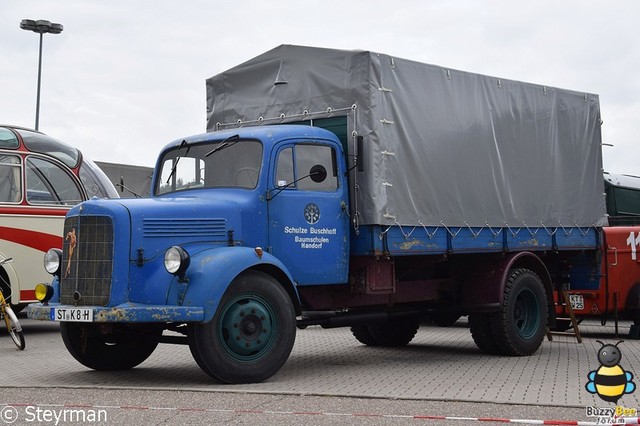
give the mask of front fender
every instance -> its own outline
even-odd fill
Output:
[[[220,301],[231,282],[241,273],[249,269],[276,271],[280,282],[291,295],[297,299],[293,303],[298,304],[299,300],[292,276],[283,263],[271,254],[264,252],[260,258],[252,247],[219,247],[198,252],[191,257],[190,265],[186,272],[186,282],[180,283],[177,278],[173,280],[169,294],[168,304],[180,304],[184,306],[200,306],[204,308],[204,322],[210,321],[213,317]],[[282,282],[284,276],[288,282]],[[178,302],[182,299],[182,304]]]

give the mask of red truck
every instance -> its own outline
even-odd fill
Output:
[[[574,280],[566,286],[572,308],[578,320],[585,317],[600,317],[603,325],[609,320],[615,321],[617,331],[619,319],[631,320],[635,323],[630,328],[629,338],[640,339],[640,311],[638,307],[640,299],[640,232],[637,226],[640,222],[640,177],[625,175],[618,175],[605,172],[604,179],[610,227],[603,227],[602,237],[601,268],[599,280]],[[572,325],[568,319],[558,319],[556,330],[566,330]],[[567,307],[558,302],[556,310],[559,317],[566,317]],[[560,298],[556,292],[556,302]]]

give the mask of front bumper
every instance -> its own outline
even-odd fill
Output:
[[[46,305],[39,303],[34,303],[27,306],[27,314],[30,319],[53,321],[55,309],[66,309],[89,308],[93,309],[93,322],[99,323],[164,322],[200,322],[204,321],[204,309],[201,307],[191,307],[156,305],[149,305],[129,303],[122,304],[114,307],[97,307],[65,305],[54,303]]]

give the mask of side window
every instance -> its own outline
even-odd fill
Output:
[[[616,203],[618,211],[615,213],[619,214],[636,215],[640,215],[640,190],[629,189],[625,188],[614,188]]]
[[[282,187],[287,185],[294,181],[293,162],[293,148],[286,148],[280,152],[277,163],[276,174],[276,187]]]
[[[337,168],[335,151],[330,146],[299,144],[292,148],[283,149],[279,154],[277,161],[276,176],[276,187],[282,187],[298,179],[295,185],[290,187],[302,190],[325,191],[335,191],[338,189]],[[313,167],[318,165],[325,169],[327,174],[326,178],[318,182],[309,176]]]
[[[338,180],[336,174],[335,154],[333,149],[329,146],[311,145],[298,145],[295,152],[296,166],[296,174],[298,178],[309,174],[313,166],[320,165],[326,169],[327,174],[326,179],[320,182],[316,182],[312,179],[302,179],[299,183],[298,188],[304,190],[327,191],[335,191],[338,187]]]
[[[27,201],[31,204],[38,204],[75,205],[82,201],[82,193],[70,175],[64,170],[57,165],[51,162],[40,158],[32,157],[28,157],[26,163],[26,173]]]
[[[0,202],[5,203],[19,203],[22,197],[21,166],[21,161],[19,156],[11,155],[0,155]]]

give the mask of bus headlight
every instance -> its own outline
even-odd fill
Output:
[[[46,305],[48,301],[52,298],[54,294],[54,290],[52,286],[42,283],[38,283],[35,288],[35,295],[36,299]]]
[[[165,268],[169,273],[177,276],[182,279],[190,263],[190,258],[188,253],[182,248],[178,246],[171,246],[165,253],[164,260],[164,264]]]
[[[53,275],[59,275],[61,267],[62,261],[62,250],[55,248],[51,248],[45,253],[44,260],[44,267],[47,272]]]

